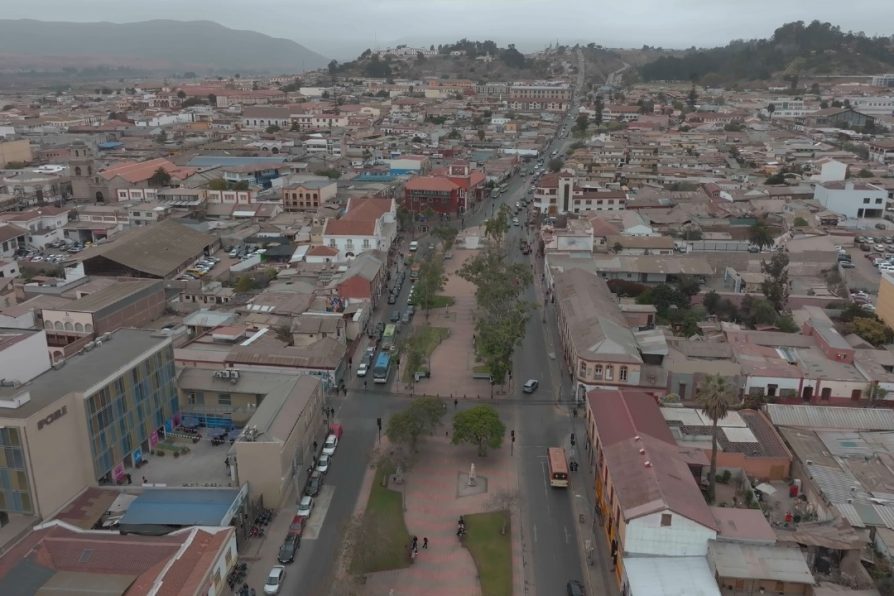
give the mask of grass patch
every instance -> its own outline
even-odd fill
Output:
[[[463,516],[467,531],[463,545],[470,551],[478,572],[483,596],[512,596],[511,529],[507,524],[506,534],[501,534],[506,513],[498,511]]]
[[[407,550],[410,537],[403,518],[402,494],[383,486],[383,479],[393,474],[393,465],[383,464],[378,467],[364,514],[359,534],[356,538],[358,544],[350,563],[350,569],[353,574],[366,574],[381,571],[404,568],[410,565]]]
[[[416,328],[412,336],[406,342],[404,347],[406,351],[415,350],[419,355],[418,360],[421,364],[421,368],[428,368],[425,363],[439,344],[447,338],[450,334],[450,329],[443,327],[421,326]],[[408,383],[411,381],[416,370],[411,370],[409,366],[405,366],[403,372],[403,381]],[[411,357],[408,362],[413,360]],[[418,365],[416,369],[420,368]]]

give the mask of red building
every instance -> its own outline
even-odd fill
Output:
[[[412,212],[423,212],[430,208],[437,213],[456,215],[463,213],[484,197],[486,175],[483,172],[471,169],[469,163],[464,161],[452,162],[446,169],[436,170],[432,175],[414,177],[405,186],[404,206]]]

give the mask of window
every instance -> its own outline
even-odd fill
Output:
[[[869,204],[870,202],[870,198],[864,198],[863,201],[864,204]]]
[[[231,394],[224,393],[220,393],[218,397],[218,404],[221,405],[231,405]]]
[[[661,526],[664,527],[670,527],[672,522],[672,515],[670,514],[662,514],[661,517]]]
[[[584,360],[580,362],[579,371],[579,377],[584,378],[587,376],[587,364]]]
[[[602,365],[598,364],[597,363],[594,367],[593,374],[593,378],[599,380],[597,379],[602,379],[603,373],[603,369]]]
[[[612,381],[613,379],[613,366],[610,365],[605,367],[605,380],[608,381]]]
[[[627,381],[628,375],[628,370],[627,366],[621,366],[619,370],[619,380],[622,381]]]

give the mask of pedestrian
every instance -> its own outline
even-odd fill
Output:
[[[142,476],[142,483],[144,484],[148,484],[148,480],[146,476]]]
[[[424,537],[423,540],[423,547],[422,545],[423,550],[427,550],[429,542],[427,537]]]
[[[129,472],[127,475],[126,473],[127,483],[128,484],[132,484],[132,480],[131,475]]]
[[[456,399],[454,399],[454,408],[456,409],[458,406],[458,400]]]
[[[415,550],[418,544],[418,537],[414,535],[412,538],[412,545]]]

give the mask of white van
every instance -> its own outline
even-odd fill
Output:
[[[412,252],[416,252],[418,248],[418,242],[416,241],[411,241],[409,245],[409,251]]]

